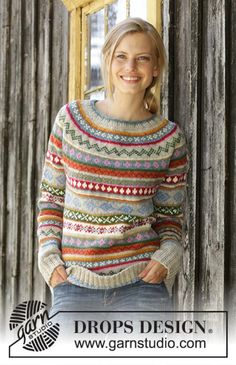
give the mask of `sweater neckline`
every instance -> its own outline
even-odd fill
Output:
[[[93,99],[89,101],[93,111],[100,117],[107,120],[107,122],[111,121],[112,122],[116,122],[121,123],[134,125],[135,124],[141,124],[152,121],[156,121],[157,119],[157,114],[153,114],[153,115],[147,118],[140,120],[136,120],[130,121],[122,119],[118,119],[111,116],[97,109],[96,104],[99,100],[95,99]]]

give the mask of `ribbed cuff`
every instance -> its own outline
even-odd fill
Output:
[[[50,286],[50,282],[52,274],[56,267],[61,266],[61,265],[64,266],[64,260],[63,262],[59,255],[55,254],[52,254],[50,255],[41,259],[39,258],[38,264],[40,272],[49,286]]]
[[[159,249],[152,255],[151,259],[152,259],[159,262],[164,266],[166,267],[168,271],[167,275],[166,280],[170,280],[175,277],[179,270],[180,270],[181,265],[181,261],[183,250],[181,245],[175,241],[167,241],[163,243],[162,242],[160,249]]]

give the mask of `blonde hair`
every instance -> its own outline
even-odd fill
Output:
[[[102,72],[104,83],[105,89],[108,96],[112,97],[112,88],[113,90],[111,75],[111,65],[115,50],[121,41],[127,34],[134,33],[144,33],[148,35],[153,42],[154,48],[154,52],[159,72],[158,77],[153,77],[153,81],[146,90],[144,97],[144,105],[150,112],[155,113],[158,111],[158,102],[155,95],[155,92],[160,84],[164,70],[166,67],[166,54],[164,45],[160,35],[153,25],[146,21],[140,18],[128,18],[123,21],[119,23],[114,27],[110,30],[106,37],[104,44],[102,48]]]

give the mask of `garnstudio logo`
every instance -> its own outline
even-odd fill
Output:
[[[36,300],[29,301],[25,301],[15,307],[11,314],[9,324],[10,330],[17,330],[17,334],[18,340],[23,340],[22,347],[27,350],[37,352],[45,350],[52,346],[55,342],[59,334],[60,326],[58,323],[53,323],[51,319],[49,319],[48,312],[46,308],[46,304]]]

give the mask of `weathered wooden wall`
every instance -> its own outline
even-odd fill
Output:
[[[235,232],[236,222],[235,199],[236,185],[235,180],[236,110],[235,103],[236,69],[235,25],[236,5],[235,1],[217,0],[163,0],[163,37],[168,51],[169,69],[164,82],[163,97],[163,111],[171,119],[179,122],[185,131],[191,155],[191,168],[189,176],[187,215],[187,234],[182,273],[179,277],[178,283],[177,298],[179,309],[219,310],[230,309],[230,316],[236,318],[236,287]]]
[[[230,6],[227,10],[227,45],[226,82],[226,107],[227,123],[226,127],[227,131],[227,179],[226,204],[226,219],[227,223],[226,240],[227,238],[226,247],[226,283],[225,287],[227,306],[232,309],[235,318],[236,316],[236,36],[236,24],[235,20],[236,14],[236,2],[232,1]]]
[[[179,309],[221,310],[230,307],[233,314],[236,310],[236,210],[236,182],[236,121],[236,26],[234,21],[236,14],[236,2],[223,0],[163,0],[163,37],[168,52],[169,68],[164,80],[162,106],[163,114],[180,123],[186,134],[191,155],[191,167],[189,177],[185,252],[182,271],[176,286],[176,302]],[[1,310],[10,309],[23,300],[36,299],[49,301],[48,292],[37,267],[36,204],[44,156],[51,127],[57,110],[67,99],[68,53],[68,14],[60,0],[0,0],[0,40],[1,44],[0,63],[0,125],[1,129],[0,202],[1,213],[0,228],[1,245],[0,250],[0,304]]]
[[[0,59],[0,116],[1,138],[0,202],[1,206],[0,234],[1,239],[0,258],[0,305],[2,313],[11,309],[19,302],[33,298],[44,299],[47,293],[45,285],[37,267],[36,204],[44,157],[53,120],[58,110],[67,100],[68,50],[68,13],[60,0],[0,0],[0,42],[1,46]]]

